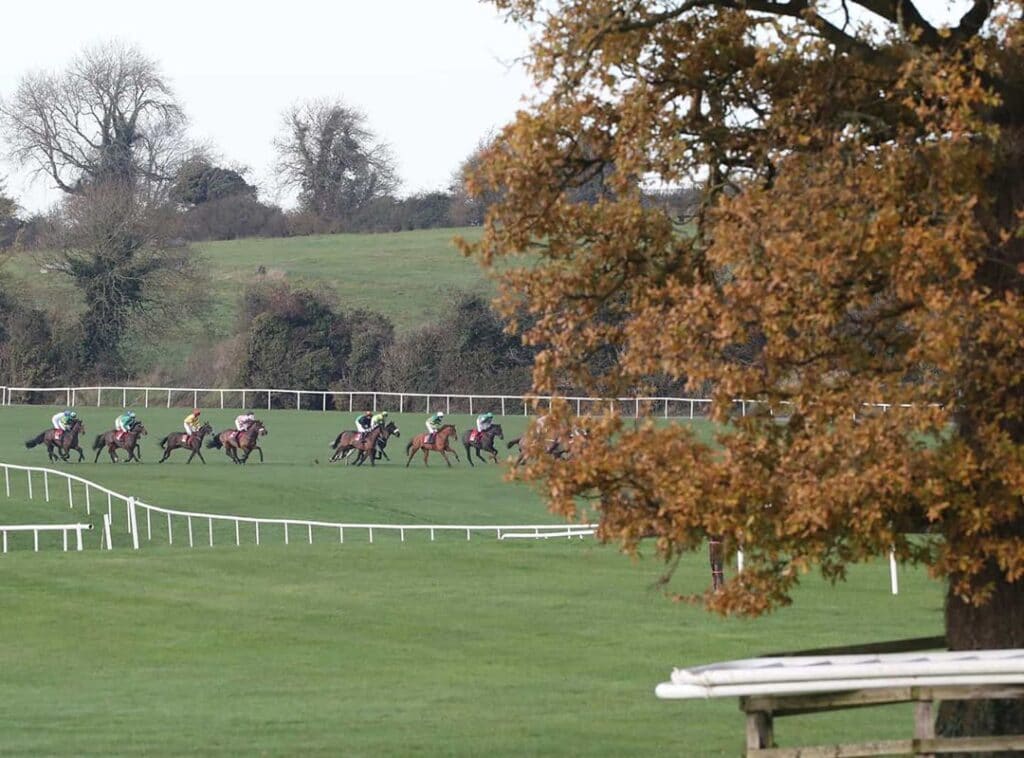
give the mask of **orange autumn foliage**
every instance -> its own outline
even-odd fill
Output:
[[[717,611],[759,614],[786,603],[801,575],[813,569],[840,580],[849,564],[884,556],[893,545],[900,560],[923,563],[950,583],[950,597],[972,608],[1004,595],[1024,604],[1024,253],[1020,224],[1024,198],[1024,34],[1020,3],[975,3],[948,29],[929,24],[910,2],[861,0],[827,15],[812,3],[715,0],[615,2],[611,0],[496,0],[499,7],[536,30],[530,64],[541,93],[495,140],[474,180],[477,191],[501,191],[479,243],[463,246],[487,265],[502,257],[500,305],[530,343],[542,347],[534,373],[534,390],[547,395],[569,385],[610,397],[641,391],[652,374],[671,377],[695,392],[712,387],[718,440],[709,444],[681,425],[636,424],[611,412],[576,422],[567,406],[556,404],[549,423],[564,430],[582,422],[590,437],[575,437],[569,460],[537,455],[518,475],[541,486],[553,510],[569,518],[597,515],[601,537],[633,551],[647,538],[669,563],[713,534],[745,550],[745,571],[703,599]],[[643,185],[700,182],[704,200],[686,227],[644,200]],[[573,190],[601,175],[608,191],[596,202],[573,201]],[[757,399],[763,412],[736,419],[731,399]],[[889,412],[871,412],[862,403],[892,402]]]

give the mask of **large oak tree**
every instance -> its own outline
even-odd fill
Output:
[[[714,391],[715,444],[706,444],[684,426],[627,425],[612,413],[589,421],[590,438],[577,437],[570,461],[537,460],[524,473],[545,488],[553,508],[571,518],[590,508],[600,517],[600,535],[633,550],[647,536],[669,563],[714,533],[745,550],[745,570],[704,600],[718,611],[758,614],[787,603],[800,576],[815,568],[831,579],[842,579],[848,565],[895,551],[902,561],[922,563],[947,582],[946,631],[950,648],[1024,647],[1024,238],[1024,29],[1019,2],[972,1],[946,26],[935,25],[910,0],[845,0],[830,11],[808,0],[496,0],[499,7],[536,30],[530,63],[542,95],[495,139],[475,182],[479,191],[501,189],[480,243],[469,247],[486,261],[527,252],[529,263],[503,272],[503,305],[510,316],[524,307],[533,317],[525,339],[544,348],[535,364],[535,391],[550,392],[566,381],[609,395],[643,389],[644,377],[662,373]],[[691,228],[679,228],[664,211],[641,202],[649,182],[701,184],[704,200]],[[945,709],[942,728],[948,733],[1024,728],[1020,707]],[[573,202],[573,191],[607,169],[610,193],[593,203]],[[763,412],[736,419],[733,398],[758,398]],[[611,348],[617,359],[609,365],[592,357]],[[861,404],[891,402],[888,413]],[[563,407],[552,422],[569,423]]]

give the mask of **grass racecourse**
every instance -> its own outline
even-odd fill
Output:
[[[115,514],[114,551],[99,550],[99,531],[89,532],[84,553],[61,553],[53,540],[33,554],[30,539],[11,540],[12,552],[0,556],[4,590],[0,596],[0,755],[739,755],[745,728],[735,700],[662,702],[652,692],[674,667],[789,650],[936,634],[942,629],[942,588],[918,570],[902,570],[900,596],[890,595],[885,561],[852,568],[848,582],[834,587],[808,576],[791,607],[759,620],[722,619],[671,601],[652,586],[661,567],[648,550],[636,563],[590,540],[502,541],[486,538],[377,537],[372,545],[358,535],[283,545],[282,534],[265,533],[262,545],[233,546],[233,534],[213,549],[155,541],[136,552],[130,550],[122,516]],[[422,429],[422,415],[401,416],[402,446],[389,447],[393,461],[373,469],[326,465],[329,439],[351,423],[350,414],[286,411],[260,412],[271,433],[265,439],[266,463],[234,466],[217,450],[204,450],[208,463],[185,465],[181,450],[159,466],[156,439],[179,428],[183,409],[139,411],[150,430],[143,465],[92,464],[91,439],[113,423],[114,409],[85,408],[88,463],[60,466],[115,490],[164,507],[235,514],[381,523],[554,523],[535,492],[504,480],[501,467],[404,466],[404,440]],[[908,707],[780,719],[775,728],[781,745],[906,736],[913,719]],[[0,462],[47,466],[44,449],[25,450],[22,443],[46,427],[54,408],[0,407]],[[0,522],[69,522],[85,518],[80,496],[70,512],[63,487],[52,484],[51,503],[28,499],[25,481],[15,476],[10,498],[0,498]],[[678,592],[700,591],[710,582],[705,553],[683,561],[672,586]],[[218,429],[228,425],[232,411],[206,410]],[[501,418],[508,436],[521,430],[522,418]],[[461,432],[470,419],[453,417]]]

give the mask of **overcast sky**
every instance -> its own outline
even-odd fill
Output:
[[[517,62],[527,51],[527,33],[508,23],[490,6],[473,0],[392,0],[387,3],[300,0],[256,2],[177,0],[173,3],[51,0],[5,4],[3,11],[4,40],[0,48],[0,97],[10,96],[22,75],[31,70],[59,70],[83,47],[116,38],[136,45],[161,65],[189,116],[193,137],[215,147],[228,162],[247,165],[264,198],[289,202],[274,195],[272,141],[286,106],[301,99],[339,96],[366,113],[371,128],[393,147],[406,192],[445,187],[453,171],[487,132],[509,121],[532,85]],[[11,164],[0,164],[0,176],[8,176],[8,190],[27,210],[43,209],[58,197],[43,177],[32,183]]]
[[[385,4],[348,0],[252,0],[177,0],[173,3],[131,2],[108,0],[39,0],[6,4],[3,9],[4,40],[0,48],[0,98],[11,94],[21,76],[32,70],[59,70],[85,46],[117,39],[134,44],[161,65],[190,118],[193,138],[216,149],[228,163],[248,166],[263,198],[289,205],[291,197],[275,193],[272,143],[285,108],[301,99],[338,96],[364,111],[373,130],[392,146],[406,193],[445,187],[453,171],[487,133],[509,121],[533,87],[518,61],[527,53],[527,32],[505,21],[491,5],[472,0],[391,0]],[[43,177],[34,182],[12,165],[0,163],[0,176],[8,175],[8,189],[27,210],[42,210],[59,197]],[[919,0],[919,6],[933,22],[955,22],[970,0]]]

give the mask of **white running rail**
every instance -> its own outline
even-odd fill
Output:
[[[9,550],[8,535],[12,533],[32,532],[34,553],[39,551],[39,533],[44,532],[62,532],[63,551],[67,552],[69,548],[68,543],[70,533],[75,533],[75,548],[78,552],[83,550],[82,532],[93,528],[91,524],[74,523],[72,524],[23,525],[0,525],[0,534],[2,534],[2,551],[5,555]]]
[[[74,482],[81,484],[85,493],[77,498],[80,504],[84,500],[87,514],[91,514],[94,501],[102,508],[105,499],[105,542],[110,547],[109,527],[115,513],[124,512],[127,532],[131,537],[132,547],[138,549],[154,539],[154,520],[166,526],[164,533],[168,545],[175,545],[175,526],[181,542],[183,531],[191,548],[200,542],[195,529],[205,526],[206,539],[202,541],[212,547],[215,543],[215,524],[233,525],[233,539],[221,537],[221,542],[243,543],[243,524],[246,529],[246,541],[257,545],[265,544],[267,528],[282,528],[284,544],[290,544],[294,535],[312,545],[314,531],[328,531],[344,544],[346,531],[364,534],[371,544],[376,534],[385,533],[396,534],[403,543],[408,533],[427,533],[433,542],[439,533],[464,534],[467,541],[474,535],[492,535],[499,539],[510,533],[537,538],[554,535],[566,538],[592,536],[596,528],[593,524],[566,525],[562,524],[527,525],[342,523],[313,520],[255,517],[197,512],[164,508],[143,502],[137,498],[121,494],[78,476],[55,469],[0,463],[3,470],[5,495],[11,498],[12,482],[16,485],[20,472],[24,472],[29,499],[35,499],[41,478],[44,501],[51,502],[51,479],[65,480],[68,508],[75,508]]]
[[[104,402],[122,407],[172,407],[173,403],[242,408],[260,406],[271,410],[274,401],[287,402],[294,408],[327,411],[329,397],[334,408],[347,406],[349,413],[366,407],[374,410],[386,406],[399,412],[443,410],[451,414],[452,404],[461,402],[470,414],[490,410],[501,415],[528,415],[535,402],[550,402],[552,396],[397,392],[305,390],[262,388],[221,388],[109,386],[38,387],[0,386],[0,405],[10,406],[20,404],[19,399],[30,393],[47,396],[53,403],[71,407],[88,404],[101,407]],[[614,399],[577,396],[565,396],[558,399],[572,403],[578,416],[597,408],[614,407],[635,417],[654,415],[695,418],[707,415],[712,401],[707,398],[675,397],[626,397]],[[743,416],[756,401],[738,400],[734,402]]]
[[[246,408],[260,406],[271,410],[274,401],[293,403],[292,408],[327,411],[329,398],[334,409],[343,408],[347,399],[348,412],[368,408],[375,412],[380,408],[397,409],[398,413],[442,410],[451,414],[453,402],[462,404],[469,414],[488,410],[503,415],[528,415],[535,404],[550,402],[553,398],[547,395],[503,395],[364,391],[298,390],[293,389],[114,386],[36,387],[0,386],[0,406],[20,405],[18,398],[30,393],[49,396],[52,403],[73,407],[86,404],[101,407],[106,397],[108,404],[120,407],[168,407],[177,404]],[[654,416],[691,419],[708,417],[713,400],[709,398],[658,396],[603,398],[576,396],[558,396],[559,400],[569,403],[579,415],[608,407],[635,418]],[[761,401],[737,398],[731,401],[742,417],[751,409],[763,405]],[[860,406],[887,411],[892,407],[911,408],[909,403],[864,402]]]

